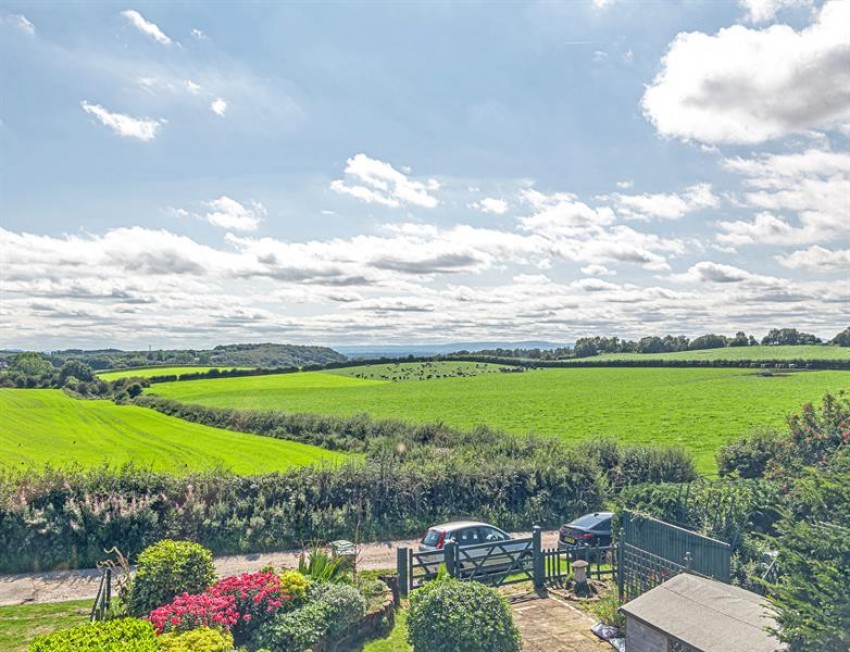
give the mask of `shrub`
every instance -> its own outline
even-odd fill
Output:
[[[351,580],[350,569],[344,557],[335,558],[325,551],[319,548],[313,548],[307,557],[303,553],[299,559],[299,565],[298,572],[316,582],[347,582]]]
[[[215,629],[205,628],[200,628],[181,633],[166,633],[159,637],[160,649],[164,652],[230,652],[234,646],[233,637],[227,632]]]
[[[413,593],[408,618],[408,639],[416,652],[518,652],[521,648],[521,641],[518,629],[513,622],[509,606],[496,590],[475,582],[464,582],[449,578],[441,578]]]
[[[233,595],[217,596],[207,592],[199,595],[184,594],[176,597],[170,604],[157,608],[150,613],[150,621],[156,629],[157,633],[172,632],[183,632],[202,627],[219,627],[229,630],[239,622],[239,614],[236,608],[235,599]]]
[[[85,624],[45,635],[37,636],[29,645],[28,652],[156,652],[160,649],[156,634],[150,623],[142,620],[128,618]]]
[[[279,610],[291,602],[291,597],[282,591],[280,577],[272,572],[261,572],[224,578],[208,589],[207,594],[217,598],[225,598],[232,597],[237,616],[236,622],[232,624],[232,633],[238,644],[244,643],[255,629],[270,618]]]
[[[747,479],[764,477],[770,463],[778,459],[784,446],[784,441],[777,432],[769,430],[756,430],[750,435],[731,441],[721,448],[717,457],[720,477],[731,476]]]
[[[323,586],[317,594],[317,600],[324,610],[327,631],[326,636],[331,640],[335,640],[350,626],[358,622],[364,617],[366,609],[366,602],[364,596],[353,586],[342,584],[331,584]]]
[[[280,614],[257,630],[252,642],[257,648],[267,648],[271,650],[285,650],[289,652],[301,652],[313,645],[323,638],[328,630],[324,606],[318,602],[311,602],[295,611]]]
[[[300,572],[296,570],[286,570],[280,576],[280,581],[281,591],[290,597],[292,605],[300,605],[306,600],[307,594],[310,587],[310,581]]]
[[[199,594],[211,585],[215,577],[212,553],[198,544],[188,541],[178,541],[165,539],[144,550],[138,557],[138,569],[129,591],[128,610],[132,615],[141,616],[160,606],[168,603],[181,593]]]

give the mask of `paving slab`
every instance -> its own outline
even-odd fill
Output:
[[[532,593],[521,596],[512,597],[510,601],[515,621],[524,640],[523,652],[611,652],[612,648],[592,633],[590,627],[596,623],[593,619],[578,609],[560,600],[549,597],[545,594]]]

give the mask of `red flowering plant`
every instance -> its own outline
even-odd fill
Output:
[[[231,632],[237,645],[246,642],[256,627],[292,602],[291,597],[282,591],[280,577],[272,572],[260,572],[224,578],[199,595],[182,594],[169,604],[158,608],[151,612],[149,619],[159,634],[174,631],[181,632],[201,627],[221,628]]]

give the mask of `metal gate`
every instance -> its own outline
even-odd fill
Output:
[[[624,510],[619,542],[618,582],[621,601],[631,600],[677,574],[686,571],[728,583],[730,579],[731,547],[728,543],[713,539],[662,521]]]

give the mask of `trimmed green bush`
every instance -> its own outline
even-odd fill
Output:
[[[408,619],[408,639],[416,652],[518,652],[521,648],[521,639],[507,603],[495,589],[476,582],[459,580],[443,577],[414,592],[411,597]]]
[[[310,587],[310,581],[300,572],[296,570],[287,570],[281,573],[280,578],[281,592],[290,596],[292,605],[297,606],[301,604],[306,600],[308,591]]]
[[[188,541],[179,541],[165,539],[143,550],[138,558],[137,565],[138,569],[130,587],[126,602],[130,615],[143,616],[158,607],[169,603],[178,595],[183,593],[200,594],[213,583],[215,576],[212,553],[201,545]]]
[[[353,586],[342,584],[329,584],[322,587],[317,595],[317,600],[324,610],[327,627],[326,637],[334,641],[350,626],[356,623],[364,617],[366,609],[366,602],[364,596]]]
[[[322,604],[318,602],[311,602],[306,605],[294,611],[277,615],[271,622],[265,624],[257,630],[252,641],[255,647],[272,650],[285,650],[289,652],[301,652],[315,644],[324,637],[327,632],[327,624],[325,610]]]
[[[128,618],[85,624],[45,635],[37,636],[29,645],[28,652],[158,652],[160,648],[158,639],[151,624],[144,620]]]
[[[160,636],[159,641],[162,652],[230,652],[234,646],[233,637],[227,632],[209,628],[201,628],[181,633],[167,633]]]

